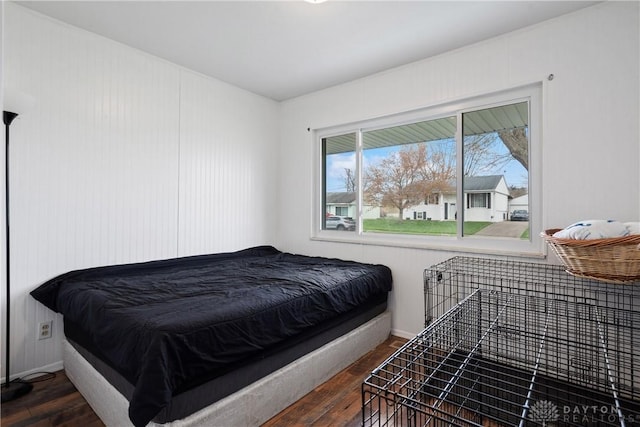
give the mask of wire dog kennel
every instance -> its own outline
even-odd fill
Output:
[[[362,384],[362,414],[364,426],[621,426],[640,425],[640,283],[620,285],[592,281],[571,276],[560,266],[511,261],[456,257],[427,269],[424,274],[425,329],[402,347],[370,374]]]

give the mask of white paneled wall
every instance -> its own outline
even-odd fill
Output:
[[[542,190],[543,228],[563,227],[579,220],[594,218],[615,218],[626,221],[640,221],[640,34],[639,30],[640,6],[639,2],[603,2],[576,12],[470,46],[282,103],[281,163],[289,166],[280,171],[280,193],[289,197],[281,200],[280,211],[294,205],[301,214],[281,217],[277,246],[288,251],[384,263],[393,270],[394,286],[391,307],[393,317],[392,328],[396,333],[411,335],[421,330],[423,325],[422,280],[423,269],[452,255],[442,251],[310,241],[312,198],[308,195],[313,187],[313,136],[306,128],[326,128],[441,104],[536,82],[543,83],[543,125],[541,174]],[[549,74],[556,75],[552,81],[546,80]]]
[[[47,279],[70,270],[92,266],[166,258],[189,254],[231,250],[271,242],[275,227],[275,214],[268,211],[276,186],[276,161],[275,152],[278,106],[274,102],[196,74],[159,59],[98,36],[55,21],[12,3],[6,3],[4,21],[4,90],[29,95],[34,104],[11,125],[11,171],[12,373],[23,373],[46,366],[58,367],[61,356],[62,319],[32,299],[28,293]],[[36,341],[36,324],[47,319],[54,319],[54,339]]]
[[[180,155],[179,254],[184,255],[207,252],[217,252],[244,248],[251,242],[270,242],[269,236],[274,232],[270,220],[276,216],[273,207],[277,178],[275,174],[278,117],[272,103],[246,92],[242,93],[232,86],[184,70],[181,90]]]

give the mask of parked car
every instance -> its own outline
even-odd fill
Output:
[[[352,217],[330,216],[326,218],[325,227],[326,229],[347,230],[355,230],[355,222]]]
[[[526,210],[514,210],[512,214],[511,215],[511,221],[527,221],[529,220],[528,211]]]

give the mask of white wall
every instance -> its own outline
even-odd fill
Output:
[[[29,94],[34,101],[31,109],[18,117],[11,127],[11,171],[12,373],[24,373],[36,368],[60,366],[62,320],[27,295],[43,281],[69,270],[92,266],[173,257],[183,255],[234,250],[274,242],[277,215],[271,207],[277,190],[277,146],[279,104],[169,63],[101,37],[54,21],[13,3],[4,2],[4,89]],[[55,319],[53,340],[36,341],[36,324],[46,319]]]
[[[296,206],[298,210],[281,218],[277,247],[296,252],[387,264],[393,270],[394,288],[391,303],[394,331],[399,334],[412,334],[421,330],[423,321],[422,282],[423,269],[448,258],[453,254],[437,251],[310,241],[313,178],[311,174],[313,135],[306,128],[324,128],[420,108],[536,82],[543,82],[542,192],[543,228],[561,227],[583,218],[616,218],[627,221],[640,219],[639,50],[639,2],[606,2],[566,16],[442,55],[282,103],[280,156],[284,165],[280,178],[280,193],[289,195],[285,206]],[[546,79],[554,73],[554,80]]]
[[[278,170],[276,145],[278,132],[277,104],[218,81],[185,71],[181,80],[180,119],[180,177],[178,246],[180,255],[217,252],[243,248],[256,243],[273,243],[276,225],[274,206]]]

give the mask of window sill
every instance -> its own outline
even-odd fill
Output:
[[[515,241],[511,238],[502,238],[498,237],[489,239],[468,237],[461,239],[450,237],[430,236],[426,238],[422,236],[411,236],[373,235],[369,234],[365,236],[346,231],[334,232],[324,231],[310,237],[310,240],[315,241],[388,247],[407,248],[423,250],[428,250],[504,256],[542,259],[546,258],[546,248],[541,240],[532,242],[526,241]],[[352,234],[347,237],[343,234]]]

